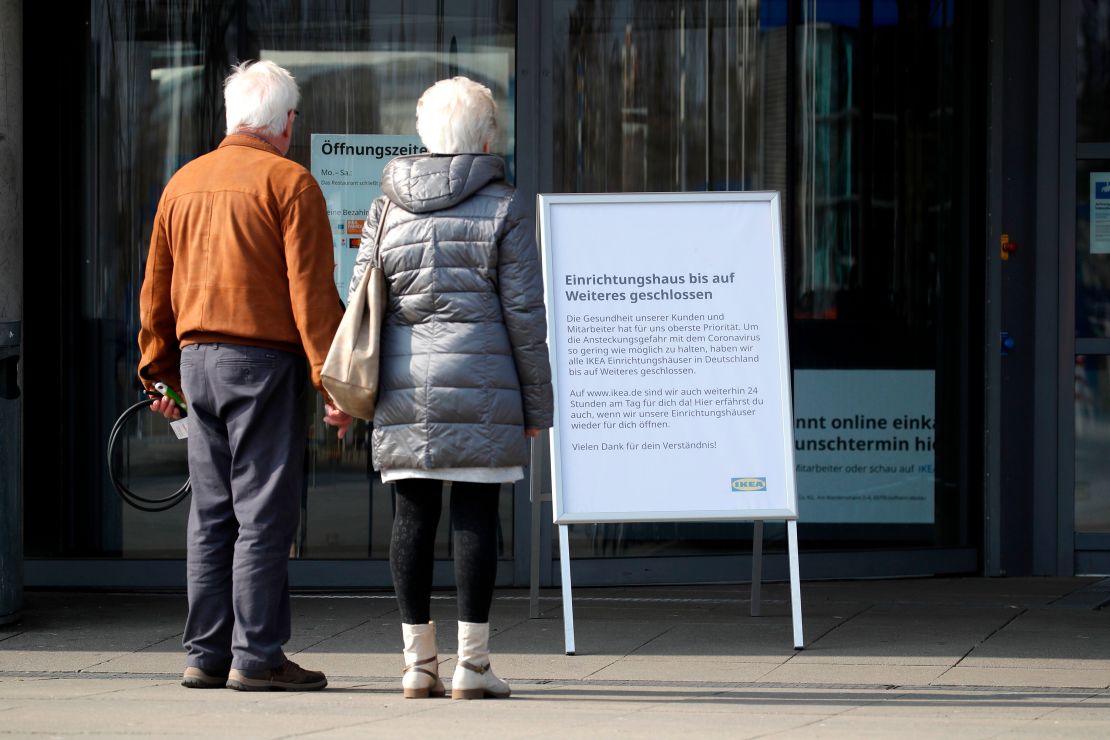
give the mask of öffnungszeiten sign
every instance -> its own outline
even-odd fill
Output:
[[[684,193],[680,194],[540,195],[540,218],[558,418],[553,439],[555,514],[557,523],[607,521],[793,519],[797,515],[794,475],[779,201],[776,193]]]

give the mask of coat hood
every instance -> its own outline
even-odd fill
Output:
[[[505,167],[503,160],[495,155],[483,154],[427,155],[422,154],[398,157],[389,162],[384,169],[382,179],[382,192],[394,203],[412,213],[427,213],[452,207],[465,200],[488,183],[504,179]]]

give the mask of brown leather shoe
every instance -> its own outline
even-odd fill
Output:
[[[240,691],[305,691],[320,690],[327,686],[327,679],[322,672],[303,669],[293,661],[287,659],[284,664],[274,669],[258,672],[247,672],[232,668],[225,685],[229,688]]]
[[[210,674],[197,667],[190,666],[185,669],[181,685],[187,688],[224,688],[228,678],[228,674]]]

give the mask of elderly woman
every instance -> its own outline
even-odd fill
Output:
[[[528,454],[527,440],[551,425],[553,407],[541,270],[527,203],[504,180],[505,162],[489,152],[496,133],[496,105],[489,89],[462,76],[429,87],[417,104],[417,131],[431,154],[399,157],[388,164],[382,176],[383,195],[370,207],[351,288],[352,292],[377,251],[386,277],[389,299],[383,325],[380,387],[372,440],[373,463],[384,481],[396,483],[397,497],[389,560],[402,620],[405,668],[402,684],[406,698],[443,695],[430,607],[435,533],[440,516],[443,481],[452,481],[450,503],[458,603],[458,659],[452,681],[453,699],[508,697],[510,688],[491,671],[488,654],[489,622],[497,560],[498,499],[501,484],[521,479]],[[375,242],[381,218],[380,250]]]

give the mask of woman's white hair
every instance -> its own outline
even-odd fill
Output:
[[[489,88],[465,77],[460,76],[439,81],[425,91],[417,103],[417,130],[424,144],[430,152],[440,154],[473,153],[482,152],[485,144],[492,144],[497,132],[497,106]]]
[[[241,129],[247,129],[264,135],[279,136],[285,129],[289,112],[297,107],[300,97],[300,91],[292,75],[286,70],[270,61],[259,61],[254,63],[245,62],[235,67],[224,83],[227,135]]]

